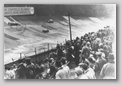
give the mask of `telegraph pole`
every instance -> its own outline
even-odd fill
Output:
[[[69,24],[70,36],[70,40],[72,43],[72,33],[71,28],[70,17],[70,13],[68,11],[68,16]]]

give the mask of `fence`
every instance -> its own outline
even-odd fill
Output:
[[[20,55],[19,59],[15,61],[14,60],[12,57],[12,62],[11,62],[7,64],[5,64],[5,66],[10,67],[14,64],[18,64],[18,60],[20,59],[24,60],[24,59],[28,57],[29,58],[31,58],[31,61],[34,63],[39,62],[47,58],[48,56],[49,58],[49,54],[52,52],[55,52],[56,51],[56,47],[52,47],[48,42],[47,44],[47,48],[43,48],[43,51],[38,53],[38,51],[36,47],[34,49],[34,54],[29,56],[25,55],[27,54],[20,53],[19,55]],[[63,43],[67,42],[66,41],[66,38],[65,41]],[[58,42],[57,43],[58,45]],[[46,49],[47,49],[47,50],[46,51]],[[22,56],[23,55],[25,56]]]

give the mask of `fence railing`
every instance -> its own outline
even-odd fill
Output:
[[[54,47],[49,43],[48,42],[46,48],[41,48],[41,51],[36,48],[38,47],[35,47],[33,53],[30,54],[32,55],[25,54],[20,52],[19,57],[16,61],[13,57],[11,60],[13,61],[4,65],[6,66],[12,66],[13,64],[17,64],[19,59],[23,59],[23,60],[28,57],[29,58],[31,58],[32,62],[38,62],[48,57],[50,53],[56,51],[56,46]],[[62,43],[62,44],[66,43],[67,40],[65,39]],[[59,44],[57,40],[57,44],[55,45]]]

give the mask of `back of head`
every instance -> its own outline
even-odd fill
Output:
[[[24,62],[28,65],[32,64],[31,63],[31,59],[30,58],[26,58]]]
[[[5,66],[5,70],[10,70],[11,68],[9,66]]]
[[[90,46],[90,42],[88,42],[85,44],[89,47]]]
[[[44,63],[48,63],[49,61],[50,60],[46,59],[42,62]]]
[[[59,49],[60,48],[60,44],[57,44],[57,47],[55,48]]]
[[[96,55],[99,57],[97,58],[101,58],[102,54],[101,52],[97,52]]]
[[[18,63],[22,63],[23,61],[24,60],[20,59],[19,58]]]
[[[88,69],[88,65],[84,63],[80,66],[84,69],[82,70],[87,70]]]
[[[61,61],[62,64],[66,64],[66,60],[62,58]]]
[[[108,58],[108,60],[114,60],[115,58],[113,53],[109,53]]]
[[[55,64],[56,66],[57,67],[61,67],[61,63],[58,61],[57,60]]]

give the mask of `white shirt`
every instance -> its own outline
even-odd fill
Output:
[[[94,70],[92,68],[88,68],[88,70],[86,70],[84,74],[79,77],[78,79],[96,79]]]
[[[115,70],[115,64],[113,63],[106,63],[101,70],[100,75],[103,79],[116,79],[116,75],[115,72],[116,68]]]
[[[69,75],[70,71],[69,67],[67,65],[63,65],[62,68],[63,69],[58,70],[58,72],[56,74],[56,79],[69,79]]]
[[[4,79],[15,79],[15,71],[13,70],[8,70],[5,72]]]

